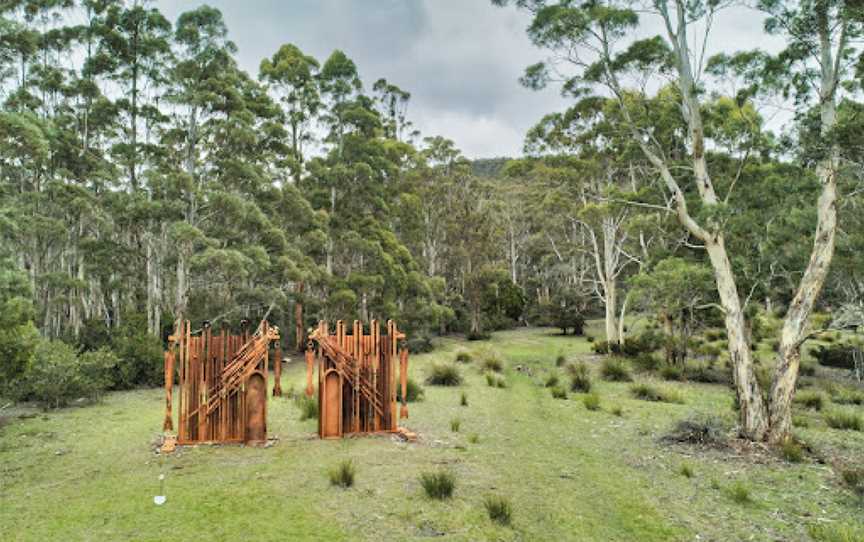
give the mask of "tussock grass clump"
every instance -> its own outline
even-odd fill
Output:
[[[317,398],[313,397],[308,397],[304,394],[297,394],[294,399],[295,406],[299,409],[300,413],[299,421],[303,421],[311,419],[317,419],[319,412]]]
[[[408,378],[406,388],[406,402],[418,402],[423,400],[425,395],[425,391],[420,384],[418,384],[413,378]],[[401,386],[397,386],[397,401],[401,402]]]
[[[630,391],[632,396],[637,399],[656,402],[662,402],[680,404],[684,403],[683,396],[676,390],[669,388],[665,388],[644,382],[635,384],[630,387]]]
[[[461,420],[458,418],[453,418],[450,422],[450,427],[452,432],[459,432],[461,425]]]
[[[600,396],[596,393],[589,393],[583,397],[583,404],[587,410],[591,411],[595,411],[600,410]]]
[[[794,415],[792,421],[793,427],[806,428],[810,426],[810,422],[806,417],[798,415]]]
[[[789,463],[799,463],[803,461],[804,457],[804,450],[802,446],[792,438],[787,438],[781,445],[779,451],[782,458]]]
[[[356,468],[352,460],[344,460],[328,472],[329,478],[331,485],[341,487],[346,489],[351,487],[354,485],[356,472]]]
[[[629,366],[625,360],[618,358],[606,358],[601,365],[601,376],[604,380],[616,382],[628,382],[632,381],[632,377]]]
[[[555,361],[555,366],[558,367],[563,367],[566,363],[566,357],[562,354],[558,354]]]
[[[559,377],[557,373],[551,373],[547,378],[545,382],[545,387],[549,388],[558,386],[560,381]]]
[[[485,371],[490,371],[499,373],[503,371],[503,362],[499,358],[495,357],[487,357],[482,360],[481,365],[481,369]]]
[[[486,373],[485,377],[486,379],[487,386],[497,388],[506,388],[507,385],[504,377],[497,375],[493,373]]]
[[[845,430],[864,431],[864,420],[859,414],[838,409],[827,413],[824,416],[825,421],[828,426],[835,429]]]
[[[638,371],[647,372],[653,372],[658,370],[661,366],[661,360],[652,354],[648,353],[641,353],[631,360]]]
[[[477,444],[479,442],[480,438],[478,434],[476,433],[472,433],[472,434],[468,436],[468,442],[473,444]]]
[[[827,401],[825,396],[823,393],[815,391],[803,391],[797,393],[794,399],[794,402],[806,408],[814,410],[821,411]]]
[[[621,406],[615,405],[610,411],[612,414],[618,417],[623,417],[624,412]]]
[[[458,369],[455,365],[447,364],[433,364],[425,382],[430,385],[447,386],[459,386],[462,382],[462,377]]]
[[[473,361],[473,357],[471,353],[467,351],[460,351],[456,354],[455,361],[459,363],[470,363]]]
[[[689,464],[685,463],[684,462],[679,469],[679,473],[683,476],[687,478],[693,478],[694,476],[694,472],[692,468]]]
[[[435,472],[425,472],[420,475],[420,482],[427,496],[434,499],[443,500],[452,497],[455,487],[455,476],[450,472],[444,470],[440,470]]]
[[[850,388],[838,388],[831,393],[831,398],[834,403],[844,405],[864,405],[864,391]]]
[[[489,495],[484,500],[484,505],[488,515],[491,520],[501,525],[510,525],[512,520],[512,507],[508,498],[498,495]]]
[[[752,498],[750,488],[743,482],[737,481],[726,488],[726,492],[733,502],[742,505],[752,503]]]
[[[725,446],[727,429],[721,419],[708,415],[695,415],[679,421],[673,427],[661,440],[666,442],[690,444],[704,446],[720,447]]]
[[[468,407],[468,403],[467,394],[464,392],[461,393],[460,402],[460,406],[463,406]]]
[[[563,387],[559,386],[553,386],[550,390],[552,397],[556,399],[567,399],[567,391]]]
[[[859,497],[864,498],[864,468],[845,468],[840,472],[844,485]]]
[[[864,528],[850,524],[826,524],[821,523],[817,524],[812,524],[808,526],[808,533],[815,542],[859,542],[864,540]]]
[[[591,391],[592,387],[590,372],[588,367],[582,360],[576,363],[568,366],[568,372],[570,376],[570,385],[571,391],[587,393]]]

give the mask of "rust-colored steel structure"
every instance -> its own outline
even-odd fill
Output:
[[[266,424],[268,381],[268,362],[270,346],[274,345],[275,375],[274,395],[280,395],[281,349],[279,345],[279,330],[265,321],[261,322],[255,332],[250,335],[246,329],[239,335],[230,335],[224,329],[216,335],[207,323],[201,331],[193,333],[189,321],[178,322],[174,334],[169,337],[169,349],[165,353],[165,377],[166,409],[163,429],[173,430],[172,407],[175,360],[178,365],[179,384],[177,440],[179,444],[193,444],[207,442],[261,444],[266,442]]]
[[[397,431],[397,363],[399,367],[399,385],[401,389],[402,406],[398,417],[408,418],[406,401],[408,353],[404,345],[405,334],[399,331],[395,322],[387,321],[386,332],[382,336],[378,321],[372,320],[367,335],[361,322],[355,320],[350,335],[343,320],[336,323],[335,333],[331,334],[327,322],[321,321],[310,335],[306,353],[307,371],[306,396],[314,395],[313,374],[317,360],[318,374],[319,432],[320,438],[337,438],[351,434]]]

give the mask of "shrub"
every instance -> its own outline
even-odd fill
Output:
[[[455,486],[455,478],[453,474],[447,471],[441,470],[436,472],[426,472],[421,474],[420,478],[420,482],[427,496],[434,499],[443,500],[452,497]]]
[[[422,336],[410,339],[407,342],[408,351],[413,354],[424,353],[430,352],[434,350],[434,345],[430,337],[426,336]]]
[[[90,397],[95,400],[99,400],[104,391],[111,388],[113,384],[113,372],[119,361],[115,353],[107,347],[98,348],[100,349],[84,352],[79,357],[79,368],[82,376],[85,380],[83,391],[89,393]]]
[[[584,362],[580,361],[568,367],[568,371],[570,375],[570,387],[573,392],[582,392],[587,393],[591,391],[592,387],[590,372],[587,366]]]
[[[706,340],[711,341],[725,340],[727,337],[726,331],[722,329],[710,329],[705,331],[704,335]]]
[[[721,447],[726,444],[725,436],[727,429],[721,419],[711,415],[694,415],[676,422],[672,429],[661,439],[666,442],[682,443],[705,446]]]
[[[104,371],[111,370],[116,360],[111,353],[101,349],[83,359],[79,359],[72,346],[60,341],[40,340],[35,349],[33,362],[26,375],[26,387],[31,397],[46,406],[56,408],[66,406],[71,400],[84,397],[95,398],[106,388],[111,376]]]
[[[468,438],[468,442],[474,444],[478,443],[479,441],[479,435],[476,433],[472,433]]]
[[[739,504],[747,504],[753,501],[752,500],[749,487],[744,483],[740,481],[736,481],[726,489],[730,498],[735,502]]]
[[[472,362],[473,358],[472,354],[467,351],[461,351],[456,354],[455,361],[461,363],[468,363]]]
[[[661,365],[661,360],[655,355],[647,353],[642,353],[633,358],[633,364],[639,371],[646,372],[655,372]]]
[[[433,364],[425,382],[430,385],[447,386],[459,386],[462,382],[462,377],[457,366],[450,364]]]
[[[619,417],[623,417],[623,408],[617,405],[612,408],[610,412],[614,415]]]
[[[501,525],[510,525],[512,518],[512,507],[509,500],[505,497],[501,496],[487,496],[484,500],[484,505],[488,515],[491,520]]]
[[[300,394],[294,397],[295,404],[300,412],[300,421],[303,421],[311,419],[317,419],[319,412],[317,398],[313,397],[308,397],[304,394]]]
[[[786,461],[790,463],[800,463],[804,457],[804,451],[801,445],[797,443],[794,439],[788,438],[780,445],[780,456]]]
[[[551,373],[547,378],[545,382],[545,387],[554,387],[559,385],[559,381],[560,381],[559,377],[557,373]]]
[[[854,362],[853,357],[854,347],[843,344],[837,344],[835,345],[820,345],[811,350],[811,354],[817,361],[821,365],[825,366],[852,370],[854,367]]]
[[[677,366],[668,364],[663,366],[660,370],[660,375],[664,380],[671,381],[680,381],[684,380],[684,373],[683,369]]]
[[[329,478],[331,485],[332,485],[348,489],[353,486],[355,481],[356,468],[352,460],[344,460],[329,471]]]
[[[642,336],[627,338],[621,343],[611,343],[607,341],[600,341],[592,343],[592,347],[595,353],[600,354],[605,354],[609,353],[622,355],[628,357],[634,357],[640,354],[653,352],[662,346],[662,338],[660,334],[650,331],[646,331]]]
[[[628,382],[632,381],[632,378],[627,362],[619,358],[606,358],[601,365],[601,375],[604,380],[619,382]]]
[[[590,411],[596,411],[600,409],[600,398],[598,394],[594,393],[589,393],[583,397],[583,406]]]
[[[414,379],[409,377],[406,384],[406,402],[419,402],[423,400],[425,396],[425,391],[420,384],[417,383]],[[401,403],[401,386],[397,386],[397,401]]]
[[[825,414],[825,420],[828,426],[835,429],[860,431],[864,431],[864,419],[859,415],[853,412],[848,412],[839,409]]]
[[[153,387],[164,384],[164,361],[162,345],[160,339],[141,330],[146,328],[145,322],[128,321],[114,341],[113,348],[118,358],[113,380],[115,389],[129,389],[140,385]]]
[[[684,404],[683,396],[676,390],[667,388],[663,388],[647,383],[639,383],[631,386],[630,391],[633,396],[637,399],[649,401],[673,403]]]
[[[565,365],[566,363],[566,357],[563,355],[559,354],[556,358],[555,362],[555,366],[557,367],[561,367]]]
[[[694,472],[692,468],[689,464],[685,463],[683,464],[682,464],[679,470],[679,473],[683,476],[687,478],[693,478],[694,474]]]
[[[807,376],[811,377],[815,376],[816,372],[816,366],[811,363],[806,363],[802,362],[799,367],[799,372],[801,376]]]
[[[591,335],[587,335],[589,336],[586,336],[586,340],[588,343],[592,343],[595,341],[595,337]]]
[[[558,399],[567,399],[567,392],[563,387],[559,386],[555,386],[550,389],[551,394],[553,398]]]
[[[796,394],[794,402],[801,405],[806,408],[814,410],[822,410],[826,399],[823,393],[812,391],[803,391]]]
[[[465,392],[461,392],[460,402],[460,406],[468,407],[468,401],[467,396]]]
[[[688,381],[713,384],[732,384],[732,379],[731,371],[718,369],[704,364],[693,364],[689,363],[684,366],[684,376]]]

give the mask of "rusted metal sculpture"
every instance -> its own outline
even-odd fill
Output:
[[[276,383],[273,390],[274,395],[282,394],[279,384],[281,357],[278,329],[263,320],[251,336],[246,329],[239,335],[229,335],[224,329],[218,334],[213,334],[210,324],[205,323],[202,330],[193,334],[189,321],[178,322],[175,332],[169,339],[169,349],[165,354],[165,374],[166,412],[163,427],[167,430],[172,429],[172,393],[175,361],[178,361],[179,387],[179,414],[177,440],[180,445],[208,442],[260,444],[266,442],[266,410],[269,348],[275,342],[275,363]]]
[[[322,321],[310,335],[306,353],[307,369],[307,396],[313,396],[313,368],[317,359],[318,372],[319,434],[322,438],[338,438],[348,434],[397,431],[397,395],[396,364],[399,364],[402,405],[399,417],[408,418],[406,399],[408,352],[404,345],[405,334],[399,331],[394,321],[387,321],[386,334],[382,335],[378,322],[373,319],[366,334],[361,322],[354,321],[351,334],[347,333],[344,321],[336,322],[335,334],[330,334],[327,323]]]

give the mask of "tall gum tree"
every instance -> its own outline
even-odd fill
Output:
[[[628,131],[659,175],[670,196],[670,203],[682,226],[703,245],[711,263],[728,334],[729,352],[738,399],[741,435],[748,439],[780,442],[788,438],[791,426],[791,402],[798,374],[801,346],[806,338],[808,318],[827,275],[834,247],[839,156],[835,147],[828,148],[814,168],[822,188],[817,203],[817,222],[811,256],[783,323],[778,364],[769,393],[764,393],[756,379],[745,310],[727,249],[722,215],[727,212],[726,200],[717,193],[706,156],[708,141],[703,120],[703,99],[705,84],[705,54],[714,16],[729,3],[713,1],[653,0],[647,2],[594,0],[578,4],[569,0],[514,0],[518,7],[529,10],[534,16],[528,32],[535,45],[553,52],[551,60],[528,67],[523,83],[538,88],[558,79],[566,92],[574,96],[595,89],[606,93],[619,103],[620,126]],[[770,13],[767,30],[786,34],[790,47],[773,64],[781,75],[792,76],[805,91],[809,78],[814,80],[808,91],[818,99],[822,134],[829,136],[835,122],[836,101],[845,60],[851,56],[850,40],[859,33],[855,13],[842,1],[808,0],[797,2],[765,1],[759,6]],[[680,113],[686,127],[688,173],[682,175],[654,134],[655,124],[642,122],[651,116],[638,107],[651,81],[665,75],[676,88]],[[665,35],[636,41],[629,37],[639,24],[639,12],[659,19]],[[696,202],[688,202],[689,186],[695,187]],[[492,0],[496,5],[508,4],[507,0]]]

